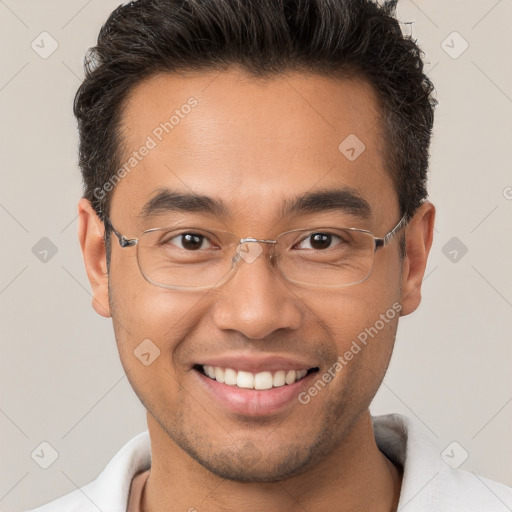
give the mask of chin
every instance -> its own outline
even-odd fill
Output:
[[[278,482],[306,472],[311,466],[311,461],[309,455],[305,456],[304,452],[297,449],[290,453],[284,453],[278,458],[275,453],[263,454],[258,450],[251,453],[231,452],[227,454],[222,452],[209,457],[201,457],[197,454],[189,453],[194,459],[209,471],[217,476],[227,480],[244,483],[271,482]]]

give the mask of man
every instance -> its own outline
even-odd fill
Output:
[[[125,445],[95,482],[36,510],[49,511],[306,511],[500,511],[512,506],[512,492],[504,486],[448,467],[412,421],[398,414],[372,418],[368,408],[383,379],[391,357],[399,316],[411,314],[420,304],[422,279],[432,241],[435,207],[426,200],[426,177],[433,112],[432,85],[423,72],[420,50],[411,39],[402,37],[392,1],[384,6],[365,0],[238,0],[141,0],[118,7],[103,27],[74,104],[80,132],[80,162],[86,189],[79,205],[79,236],[96,312],[112,319],[121,361],[136,394],[147,409],[148,431]]]

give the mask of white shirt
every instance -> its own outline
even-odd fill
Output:
[[[427,434],[419,425],[403,415],[395,414],[373,416],[373,423],[376,441],[379,448],[389,459],[403,467],[404,471],[398,511],[403,512],[502,512],[512,511],[512,488],[459,469],[452,469],[429,439]],[[100,510],[104,512],[126,512],[132,478],[137,474],[150,468],[151,460],[149,432],[143,432],[135,437],[122,447],[95,481],[56,500],[28,512],[96,512]],[[459,448],[446,450],[446,460],[457,462]]]

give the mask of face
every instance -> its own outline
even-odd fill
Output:
[[[240,261],[236,271],[223,285],[207,290],[164,289],[148,282],[138,268],[136,247],[121,248],[113,236],[107,295],[105,280],[93,284],[96,310],[112,317],[121,360],[133,388],[148,411],[150,429],[163,433],[162,442],[174,443],[210,471],[225,478],[246,481],[271,481],[302,473],[340,445],[362,413],[366,411],[381,382],[391,355],[400,307],[403,315],[416,308],[422,269],[399,257],[398,237],[376,253],[371,277],[359,284],[338,288],[301,286],[282,277],[272,263],[268,246],[253,262]],[[283,231],[332,225],[365,229],[382,238],[400,219],[396,192],[384,165],[384,146],[375,94],[366,82],[290,73],[262,81],[233,70],[186,76],[159,75],[134,88],[124,111],[125,162],[135,150],[145,154],[114,188],[109,219],[118,232],[135,238],[147,229],[182,224],[229,231],[243,237],[274,239]],[[301,195],[344,190],[333,205],[283,213],[284,208]],[[178,209],[164,199],[166,193],[202,195],[224,207],[210,211],[181,201]],[[240,387],[219,382],[204,374],[204,365],[235,370]],[[266,375],[255,379],[278,384],[287,373],[291,382],[264,390],[245,389],[245,373]],[[366,215],[348,205],[346,191],[370,205]],[[135,354],[144,339],[151,364],[144,365]],[[349,136],[357,156],[338,147]],[[161,128],[175,112],[171,128]],[[216,369],[219,380],[230,379]]]

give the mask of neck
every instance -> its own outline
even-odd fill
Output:
[[[266,482],[242,483],[224,479],[211,473],[178,447],[168,436],[149,413],[148,424],[152,447],[152,466],[143,494],[141,506],[141,512],[154,512],[164,510],[198,510],[202,512],[239,511],[242,505],[250,503],[252,508],[275,512],[300,508],[313,512],[327,510],[346,512],[356,510],[371,510],[375,512],[393,512],[397,510],[403,470],[391,463],[379,450],[375,442],[370,413],[366,411],[358,420],[340,445],[317,464],[299,475],[277,482]]]

